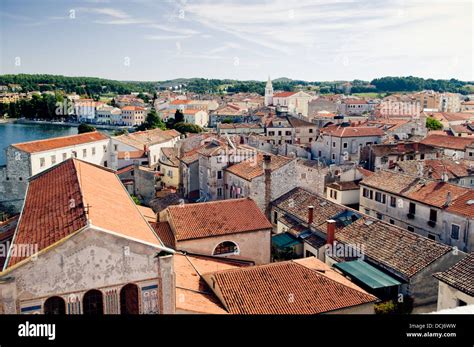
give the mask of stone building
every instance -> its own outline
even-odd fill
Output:
[[[376,127],[358,126],[333,126],[324,129],[316,141],[311,145],[311,149],[313,157],[335,164],[342,164],[349,161],[358,162],[360,158],[360,154],[362,147],[374,144],[381,143],[384,134],[383,130]]]
[[[381,170],[366,178],[360,182],[360,211],[379,219],[432,239],[457,248],[463,251],[470,252],[474,251],[474,190],[445,182],[420,177],[416,177],[396,172]]]
[[[254,201],[248,198],[171,206],[159,213],[159,223],[154,227],[158,234],[171,248],[193,254],[221,257],[247,261],[256,264],[266,264],[270,262],[270,245],[271,225]]]
[[[445,271],[433,275],[439,281],[437,310],[449,309],[461,306],[474,305],[474,253],[470,253],[470,254]]]
[[[271,202],[275,199],[297,186],[296,173],[296,159],[287,158],[287,157],[258,153],[252,158],[230,166],[226,168],[224,173],[225,185],[225,198],[230,199],[248,197],[254,200],[259,208],[268,215],[268,209]]]
[[[122,186],[117,176],[110,170],[75,159],[69,159],[35,176],[30,181],[24,207],[3,270],[0,274],[0,304],[2,313],[96,314],[174,313],[175,307],[171,293],[175,290],[172,251],[165,247]]]
[[[295,188],[272,203],[272,223],[276,232],[289,232],[304,245],[304,257],[314,256],[334,266],[346,264],[339,267],[346,275],[371,293],[383,299],[392,298],[398,299],[398,294],[411,298],[416,312],[429,310],[437,300],[437,286],[433,274],[447,269],[465,256],[466,254],[450,246],[440,243],[335,203],[329,200],[300,188]],[[372,289],[367,283],[366,274],[370,277],[375,275],[388,281]],[[357,272],[350,271],[350,267],[357,267]],[[285,224],[291,223],[290,230]]]
[[[49,169],[58,163],[62,162],[70,158],[78,158],[82,160],[107,167],[111,165],[109,142],[109,138],[104,134],[99,132],[91,132],[82,134],[28,142],[13,144],[6,149],[6,166],[0,167],[0,207],[18,212],[21,208],[26,191],[27,183],[28,178]]]

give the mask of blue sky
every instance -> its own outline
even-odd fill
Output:
[[[474,8],[472,0],[408,0],[386,1],[276,0],[221,1],[211,0],[84,0],[80,1],[30,0],[0,0],[0,73],[47,73],[74,76],[92,76],[124,80],[162,80],[185,77],[225,78],[266,80],[267,76],[312,80],[335,80],[370,79],[383,76],[408,76],[474,80],[473,34]]]

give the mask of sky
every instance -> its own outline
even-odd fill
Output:
[[[0,0],[0,73],[41,73],[98,77],[122,80],[161,81],[170,79],[195,77],[252,80],[283,77],[310,81],[365,80],[386,76],[415,76],[427,78],[474,80],[474,0],[396,0],[392,1],[276,0],[116,0]]]

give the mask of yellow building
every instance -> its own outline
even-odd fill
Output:
[[[161,149],[159,163],[160,170],[161,174],[161,183],[163,187],[175,188],[178,189],[180,181],[179,168],[178,150],[174,148],[170,147],[166,147]]]

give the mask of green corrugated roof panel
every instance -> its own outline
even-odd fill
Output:
[[[281,233],[274,236],[272,236],[272,244],[279,248],[282,248],[291,247],[300,243],[301,243],[299,240],[290,234],[286,233]]]
[[[354,260],[356,261],[352,261],[337,263],[332,265],[344,273],[358,280],[373,289],[395,286],[402,283],[392,277],[377,269],[371,265],[363,261],[359,260]]]

